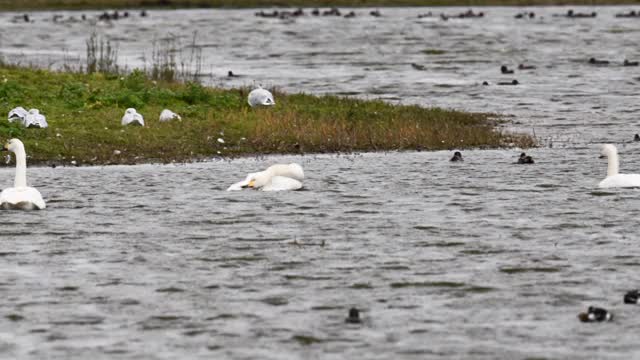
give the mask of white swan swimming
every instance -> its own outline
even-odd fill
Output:
[[[251,107],[262,106],[271,106],[275,105],[275,102],[272,93],[265,89],[260,87],[253,90],[249,93],[248,98],[248,102]]]
[[[28,113],[27,110],[22,107],[19,106],[11,110],[8,114],[8,121],[11,122],[18,122],[22,125],[24,125],[24,121]]]
[[[608,157],[608,162],[607,177],[598,184],[600,188],[629,187],[640,187],[640,174],[619,174],[619,161],[616,147],[611,144],[605,144],[602,148],[602,157]]]
[[[39,191],[32,187],[27,187],[26,174],[26,155],[23,143],[17,139],[12,139],[3,146],[2,150],[14,152],[16,159],[16,173],[14,187],[3,190],[0,194],[0,208],[7,209],[19,209],[23,210],[44,209],[46,206]]]
[[[30,128],[47,128],[48,124],[44,115],[40,114],[38,109],[30,109],[24,120],[24,126]]]
[[[226,191],[234,191],[241,190],[248,187],[265,191],[273,191],[296,190],[302,188],[302,181],[304,178],[304,172],[301,166],[295,163],[289,164],[279,164],[273,165],[263,171],[255,173],[249,173],[245,180],[234,184],[229,187]]]
[[[177,114],[170,110],[166,109],[164,109],[161,113],[159,117],[159,121],[162,122],[170,121],[174,119],[181,121],[181,117]]]
[[[122,125],[124,126],[129,125],[133,125],[144,126],[144,120],[142,115],[138,113],[137,113],[136,109],[132,108],[127,108],[124,115],[122,118]]]

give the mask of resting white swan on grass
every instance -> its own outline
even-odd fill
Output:
[[[44,209],[46,206],[39,191],[32,187],[27,187],[26,174],[26,155],[23,143],[17,139],[12,139],[3,146],[2,150],[6,151],[10,151],[14,153],[16,158],[16,171],[14,187],[3,190],[0,194],[0,208],[7,209],[19,209],[23,210]]]
[[[605,144],[602,148],[602,157],[608,157],[608,162],[607,177],[598,184],[600,188],[629,187],[640,187],[640,174],[619,174],[619,161],[616,147],[611,144]]]
[[[236,191],[245,188],[252,188],[264,191],[273,191],[296,190],[302,188],[302,181],[304,178],[304,172],[301,166],[295,163],[289,164],[279,164],[273,165],[263,171],[255,173],[249,173],[245,180],[234,184],[229,187],[226,191]]]
[[[11,110],[8,114],[8,121],[11,122],[18,122],[23,125],[24,125],[24,121],[28,113],[27,110],[22,107],[19,106]]]
[[[275,105],[275,102],[272,93],[265,89],[260,87],[255,89],[249,93],[248,98],[248,102],[251,107],[262,106],[271,106]]]
[[[24,126],[30,128],[28,127],[39,128],[47,128],[48,124],[44,115],[40,114],[38,109],[30,109],[24,120]]]
[[[181,122],[181,117],[177,114],[170,110],[166,109],[164,109],[161,113],[159,117],[159,121],[162,122],[170,121],[176,119]]]
[[[124,126],[129,125],[133,125],[144,126],[144,120],[142,115],[138,113],[137,113],[136,109],[132,108],[127,108],[124,115],[122,118],[122,125]]]

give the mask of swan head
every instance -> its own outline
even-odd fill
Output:
[[[125,114],[135,114],[136,112],[137,111],[133,108],[127,108],[125,112]]]
[[[264,171],[250,174],[246,179],[247,183],[246,187],[253,188],[260,188],[268,184],[271,179],[274,175],[268,169]]]
[[[263,105],[266,106],[270,106],[275,105],[275,102],[271,96],[269,96],[263,101]]]
[[[617,150],[615,146],[611,144],[604,144],[602,147],[601,151],[601,155],[600,158],[604,158],[615,155],[617,154]]]
[[[3,144],[2,151],[6,151],[15,152],[20,148],[24,149],[24,144],[18,139],[13,138],[15,139],[8,140],[4,145]]]

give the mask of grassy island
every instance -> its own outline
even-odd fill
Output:
[[[390,0],[286,0],[167,0],[32,0],[26,1],[0,0],[0,10],[29,10],[82,9],[151,8],[208,8],[212,7],[219,8],[287,7],[359,7],[412,6],[537,6],[570,5],[587,5],[594,6],[598,5],[637,4],[637,0]]]
[[[424,150],[535,145],[530,137],[497,131],[489,115],[420,107],[392,105],[381,101],[369,101],[327,96],[316,96],[275,92],[276,106],[268,108],[250,108],[246,101],[249,89],[221,89],[204,87],[200,84],[152,81],[139,71],[124,75],[66,73],[4,66],[0,68],[0,111],[3,117],[14,107],[37,108],[46,116],[50,127],[45,129],[27,128],[0,118],[0,141],[15,136],[25,143],[31,164],[68,164],[74,161],[79,165],[185,161],[214,156],[234,156],[276,153],[339,152],[389,150]],[[125,109],[133,106],[145,117],[146,127],[122,127],[121,122]],[[159,114],[166,107],[182,116],[182,121],[158,122]]]

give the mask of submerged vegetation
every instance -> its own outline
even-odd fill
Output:
[[[19,137],[24,141],[30,156],[30,163],[127,164],[143,162],[187,161],[204,157],[274,153],[339,152],[382,150],[444,149],[517,145],[525,147],[534,145],[532,138],[497,131],[487,114],[473,114],[449,110],[393,105],[378,101],[368,101],[327,96],[318,97],[304,94],[288,95],[275,91],[277,106],[263,109],[250,108],[246,102],[248,89],[225,90],[205,87],[195,82],[183,83],[150,80],[141,70],[127,75],[64,73],[4,66],[0,68],[0,109],[4,115],[13,107],[37,108],[47,117],[49,129],[25,129],[0,119],[0,138]],[[134,106],[145,118],[146,127],[122,127],[120,121],[125,109]],[[158,122],[158,116],[165,107],[182,115],[182,121]]]
[[[345,7],[362,6],[373,7],[396,6],[527,6],[538,5],[542,6],[561,5],[592,5],[637,4],[637,0],[389,0],[286,0],[177,0],[32,0],[28,1],[0,0],[0,10],[75,9],[100,9],[153,7],[158,8],[205,7],[243,8],[281,6],[286,7],[330,7],[334,6]]]

